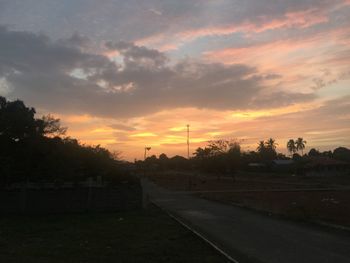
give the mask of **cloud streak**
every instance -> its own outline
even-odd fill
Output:
[[[202,146],[208,139],[237,137],[245,140],[245,145],[255,149],[255,142],[273,135],[282,146],[288,137],[303,136],[312,144],[312,139],[324,148],[350,144],[348,138],[348,115],[341,113],[348,110],[350,75],[349,68],[350,48],[350,0],[217,0],[164,0],[127,0],[74,0],[44,0],[38,4],[38,0],[2,0],[0,4],[0,23],[9,26],[0,28],[0,94],[13,99],[23,99],[29,105],[35,106],[40,114],[53,113],[61,118],[69,128],[69,135],[80,138],[84,143],[101,144],[110,148],[124,151],[127,158],[142,155],[144,145],[151,145],[154,153],[185,154],[186,135],[184,128],[187,123],[191,124],[192,147]]]
[[[188,59],[174,63],[170,63],[169,59],[161,52],[132,44],[127,42],[107,42],[106,47],[110,50],[118,51],[122,59],[121,63],[113,62],[103,55],[86,52],[78,46],[67,45],[65,41],[52,42],[48,37],[25,32],[10,31],[5,28],[0,28],[0,54],[1,60],[0,69],[1,75],[10,85],[12,89],[10,96],[23,98],[33,104],[51,111],[63,111],[67,113],[87,113],[91,115],[119,118],[138,116],[172,108],[191,107],[228,110],[258,108],[279,107],[302,101],[310,100],[314,98],[313,94],[279,92],[269,92],[262,84],[256,68],[241,64],[226,65],[219,63],[205,63]]]

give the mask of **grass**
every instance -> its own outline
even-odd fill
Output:
[[[208,193],[200,194],[197,196],[207,199],[254,209],[255,210],[267,212],[285,217],[291,219],[315,222],[319,221],[339,225],[350,227],[350,206],[349,202],[350,198],[350,191],[338,191],[314,191],[310,192],[306,191],[292,192],[270,192],[266,191],[239,193]]]
[[[174,190],[182,190],[203,191],[205,192],[196,194],[199,197],[233,205],[237,205],[252,209],[270,213],[292,219],[315,222],[319,221],[350,227],[350,191],[342,188],[345,187],[350,188],[350,176],[332,176],[314,177],[292,176],[287,174],[271,173],[260,173],[238,172],[234,181],[231,177],[223,177],[219,180],[214,175],[191,174],[172,172],[151,174],[149,178],[159,185]],[[321,191],[328,188],[336,189],[333,191]],[[204,191],[226,191],[228,192],[214,192],[210,193]],[[268,190],[290,190],[278,192]],[[319,191],[307,191],[310,189],[319,189]],[[300,191],[290,191],[296,189]],[[229,192],[231,191],[241,191],[239,192]],[[249,191],[254,189],[256,192]]]
[[[66,215],[26,216],[0,217],[0,262],[10,263],[14,262],[18,263],[65,262],[83,262],[87,263],[110,262],[227,262],[217,252],[155,207],[145,211],[122,213],[80,214]]]

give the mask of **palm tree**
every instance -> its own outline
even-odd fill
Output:
[[[294,140],[292,139],[290,139],[287,144],[287,148],[290,153],[293,154],[297,151],[296,144]]]
[[[305,144],[307,143],[303,138],[299,137],[295,142],[296,149],[297,151],[301,150],[302,151],[302,155],[303,155],[303,151],[305,148]]]
[[[265,150],[265,142],[263,141],[259,141],[257,149],[258,152],[261,153]]]
[[[276,143],[275,139],[271,138],[267,141],[266,140],[266,144],[267,148],[269,148],[273,150],[276,150],[278,144]]]

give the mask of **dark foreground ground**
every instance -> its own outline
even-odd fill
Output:
[[[93,263],[104,262],[227,262],[217,252],[158,209],[153,206],[146,211],[123,213],[79,214],[71,215],[23,216],[0,217],[0,262],[14,263],[67,262],[89,262]]]

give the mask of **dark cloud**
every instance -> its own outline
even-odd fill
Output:
[[[112,50],[116,50],[120,52],[123,57],[124,63],[127,67],[147,66],[153,68],[158,68],[164,66],[168,62],[168,58],[162,53],[157,50],[144,47],[140,47],[135,45],[131,43],[121,41],[115,43],[111,42],[107,42],[106,45],[107,49]]]
[[[159,51],[136,46],[128,42],[106,43],[109,49],[117,50],[122,56],[124,63],[118,64],[110,60],[105,56],[84,51],[80,45],[85,42],[68,40],[52,41],[45,36],[24,32],[14,32],[2,27],[0,31],[0,77],[5,78],[12,88],[11,97],[24,99],[29,104],[52,111],[63,113],[88,113],[92,115],[119,118],[144,115],[162,110],[183,107],[191,107],[226,110],[279,107],[302,101],[314,99],[314,95],[309,94],[278,92],[269,93],[267,88],[262,85],[262,81],[266,76],[259,76],[255,68],[240,64],[226,65],[218,63],[203,63],[187,59],[176,63],[171,63],[165,55]]]
[[[264,22],[272,21],[284,17],[287,13],[304,11],[312,9],[315,14],[321,14],[345,0],[247,0],[243,1],[237,0],[222,0],[218,1],[206,0],[168,0],[164,1],[154,0],[130,0],[126,1],[120,0],[105,0],[97,2],[93,0],[63,0],[59,1],[53,0],[4,0],[0,2],[2,15],[0,18],[0,22],[13,25],[20,29],[39,32],[43,31],[56,38],[61,38],[78,30],[89,36],[99,40],[110,39],[124,39],[131,41],[166,32],[170,34],[187,30],[196,29],[216,25],[216,26],[238,24],[249,22],[258,25]]]
[[[90,44],[90,39],[87,37],[76,32],[74,33],[73,33],[71,37],[66,39],[62,39],[58,41],[60,43],[65,46],[67,46],[79,48],[88,48]]]

